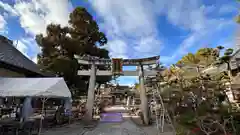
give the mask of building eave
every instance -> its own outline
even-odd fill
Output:
[[[28,76],[32,76],[43,77],[50,77],[50,75],[47,75],[43,73],[37,73],[24,68],[15,66],[15,65],[10,64],[6,62],[0,61],[0,68],[4,68],[15,72],[22,73]]]

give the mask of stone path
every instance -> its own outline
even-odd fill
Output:
[[[140,122],[140,118],[136,117],[134,119],[130,118],[130,117],[127,113],[123,113],[123,121],[121,122],[99,122],[95,127],[90,129],[88,128],[83,128],[85,127],[83,124],[79,123],[72,124],[65,127],[53,129],[46,131],[44,131],[42,135],[174,135],[174,134],[170,132],[166,133],[160,133],[158,134],[157,128],[153,126],[149,126],[143,127],[137,126],[136,122]],[[112,107],[110,110],[114,110]],[[123,108],[117,108],[120,110]]]
[[[84,127],[86,126],[81,123],[73,123],[75,124],[71,124],[60,128],[52,128],[47,130],[43,130],[41,135],[82,135],[87,131],[91,129]]]
[[[125,121],[121,123],[102,123],[98,125],[95,129],[91,131],[87,131],[84,135],[146,135],[146,133],[135,125],[135,124],[129,121]]]

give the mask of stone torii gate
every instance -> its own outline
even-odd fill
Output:
[[[78,61],[79,64],[86,65],[91,65],[91,69],[89,70],[78,70],[78,75],[83,76],[90,76],[88,92],[88,96],[87,100],[86,107],[88,111],[85,116],[84,118],[89,121],[92,120],[93,114],[94,96],[96,81],[96,76],[112,76],[117,74],[113,71],[114,61],[118,60],[120,62],[118,66],[120,70],[118,75],[127,76],[139,76],[140,91],[141,105],[141,110],[143,111],[144,123],[147,124],[149,123],[148,108],[148,100],[146,94],[146,89],[144,83],[144,76],[156,76],[158,71],[152,70],[144,70],[143,67],[145,65],[151,65],[156,64],[160,56],[151,57],[147,58],[139,59],[102,59],[91,57],[80,57],[76,55],[75,56],[75,57]],[[136,66],[138,67],[136,71],[122,71],[122,66]],[[102,65],[107,65],[113,69],[102,70],[98,70],[97,67]]]

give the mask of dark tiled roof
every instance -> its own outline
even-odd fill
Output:
[[[13,46],[13,42],[5,37],[0,35],[0,62],[2,62],[21,68],[23,68],[30,71],[38,74],[42,75],[44,74],[40,72],[40,68],[32,61],[25,56],[18,50]]]

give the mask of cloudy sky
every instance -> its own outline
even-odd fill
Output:
[[[0,34],[1,34],[15,41],[15,43],[20,51],[34,61],[36,61],[36,54],[40,51],[34,40],[34,35],[41,33],[45,33],[46,26],[50,23],[57,23],[67,27],[68,23],[68,15],[75,7],[80,6],[87,8],[97,21],[102,31],[106,34],[109,41],[106,47],[110,52],[111,57],[138,58],[159,55],[161,56],[160,61],[165,64],[169,65],[175,62],[188,52],[193,52],[202,47],[215,47],[218,45],[222,45],[226,47],[232,47],[236,45],[236,38],[238,26],[233,20],[234,16],[238,13],[239,5],[235,0],[0,0]],[[136,78],[132,77],[126,77],[120,79],[120,83],[125,84],[134,83]]]

